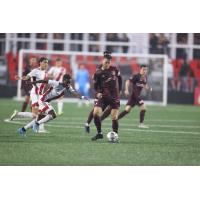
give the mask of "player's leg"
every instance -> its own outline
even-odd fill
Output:
[[[101,121],[102,121],[108,117],[111,113],[111,107],[109,106],[107,106],[103,112],[101,116]]]
[[[122,118],[129,113],[130,113],[130,112],[132,108],[132,106],[130,105],[126,105],[124,111],[120,112],[119,117],[118,115],[118,119],[121,119]]]
[[[63,113],[63,97],[59,98],[61,99],[58,99],[57,107],[58,109],[58,115],[62,115]]]
[[[146,107],[144,103],[143,103],[139,106],[140,110],[140,123],[138,127],[141,128],[150,128],[148,126],[144,125],[144,119],[146,111]]]
[[[85,131],[88,133],[90,133],[90,124],[93,118],[94,107],[90,112],[88,116],[87,120],[85,124]]]
[[[119,110],[117,109],[112,109],[111,112],[112,126],[112,130],[116,133],[118,133],[118,125],[119,127],[118,122],[118,118]]]
[[[102,139],[103,137],[102,131],[101,128],[101,120],[100,118],[102,114],[102,107],[98,106],[96,106],[95,105],[93,114],[94,118],[94,123],[96,127],[97,131],[97,133],[93,138],[92,136],[92,141],[94,141],[98,139]]]
[[[25,112],[26,109],[29,103],[30,99],[30,95],[25,95],[25,100],[22,105],[21,112]]]

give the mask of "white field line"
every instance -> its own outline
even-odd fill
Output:
[[[169,131],[159,130],[155,130],[145,129],[147,130],[141,129],[133,129],[127,128],[123,128],[119,130],[133,132],[134,134],[134,130],[136,132],[143,132],[147,133],[151,132],[152,133],[174,133],[189,134],[199,135],[200,133],[200,132],[186,131]],[[48,123],[50,124],[45,124],[45,126],[53,127],[64,128],[82,129],[83,129],[83,126],[65,125],[55,125]],[[15,124],[24,125],[24,123],[15,121],[4,120],[5,122]]]

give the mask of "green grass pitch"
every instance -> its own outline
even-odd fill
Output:
[[[23,138],[18,134],[17,129],[27,122],[23,120],[17,120],[12,123],[7,123],[3,120],[8,118],[14,109],[20,109],[22,102],[17,102],[10,99],[0,99],[0,165],[43,165],[47,166],[51,165],[84,166],[82,165],[97,166],[125,166],[147,166],[151,165],[156,166],[165,165],[200,165],[200,107],[191,106],[169,105],[167,107],[149,106],[146,114],[145,123],[151,127],[147,130],[142,130],[137,128],[139,117],[139,110],[137,107],[126,117],[119,121],[119,136],[120,142],[115,144],[107,142],[106,134],[111,128],[111,122],[110,118],[105,120],[102,125],[104,134],[104,139],[100,141],[92,142],[91,138],[95,133],[95,128],[93,123],[91,123],[91,134],[85,134],[83,125],[92,106],[86,107],[78,108],[76,104],[68,103],[64,103],[64,114],[46,125],[46,129],[51,133],[43,134],[34,134],[31,129],[27,133],[27,137]],[[120,111],[125,107],[122,105]]]

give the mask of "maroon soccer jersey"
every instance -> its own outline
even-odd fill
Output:
[[[121,89],[121,78],[119,70],[114,66],[110,66],[110,67],[111,68],[107,69],[98,68],[95,74],[94,75],[94,88],[97,93],[102,93],[103,97],[114,99],[119,99],[119,92]]]
[[[132,84],[132,93],[137,96],[139,96],[143,88],[143,86],[147,84],[147,76],[143,76],[139,73],[135,75],[134,75],[129,79]]]
[[[32,89],[32,83],[31,85],[30,81],[28,81],[22,80],[21,88],[21,90],[22,88],[27,96],[29,94],[31,89]],[[32,67],[29,66],[25,67],[25,68],[23,72],[23,76],[26,76],[29,72],[30,74],[31,69],[31,68]]]

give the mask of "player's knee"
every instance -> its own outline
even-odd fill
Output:
[[[125,109],[125,110],[128,114],[131,110],[131,107],[130,106],[126,106]]]
[[[115,114],[111,114],[111,119],[113,120],[117,120],[118,118],[118,114],[114,113]]]

